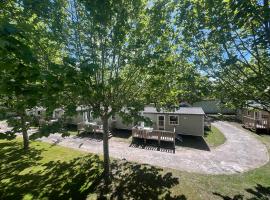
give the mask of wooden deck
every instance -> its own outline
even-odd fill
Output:
[[[248,128],[256,130],[259,129],[266,129],[269,134],[270,126],[270,120],[269,118],[263,119],[255,119],[251,117],[244,116],[243,119],[243,124],[245,128]]]
[[[175,147],[175,135],[176,137],[175,131],[173,132],[161,130],[151,130],[151,131],[143,129],[139,129],[134,127],[133,129],[132,127],[132,138],[139,138],[143,139],[146,144],[146,140],[154,140],[158,141],[159,147],[161,142],[161,141],[172,142],[173,144],[174,149]]]

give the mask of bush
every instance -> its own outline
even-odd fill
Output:
[[[63,126],[63,123],[60,119],[59,121],[55,122],[42,125],[41,129],[40,127],[40,132],[41,134],[52,133],[57,133],[57,132],[61,133],[65,132],[65,130]]]

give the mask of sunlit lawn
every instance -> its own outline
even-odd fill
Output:
[[[98,156],[91,155],[77,151],[57,146],[51,146],[50,144],[38,142],[31,142],[31,147],[29,151],[22,151],[21,140],[11,140],[13,141],[0,140],[0,151],[1,155],[0,166],[1,171],[0,176],[0,199],[40,199],[44,197],[51,199],[61,198],[66,199],[70,197],[81,199],[85,198],[92,189],[94,185],[93,184],[100,176],[102,172],[101,168],[101,164]]]
[[[270,199],[270,163],[260,168],[245,173],[232,175],[203,175],[178,171],[169,169],[162,169],[151,166],[116,160],[112,161],[113,180],[111,186],[105,191],[102,182],[102,164],[100,157],[71,149],[40,142],[31,142],[31,147],[29,151],[22,150],[21,139],[9,140],[0,140],[0,151],[1,155],[0,164],[0,199],[95,199],[99,197],[107,197],[111,199],[214,199]],[[255,136],[267,145],[270,151],[270,136]]]
[[[266,165],[257,169],[244,173],[232,175],[201,175],[199,174],[182,172],[174,170],[166,169],[165,172],[169,171],[173,171],[173,175],[179,178],[180,183],[172,189],[174,194],[183,194],[190,199],[213,199],[236,200],[240,199],[259,200],[270,200],[270,165],[269,161]],[[264,135],[260,136],[253,134],[266,145],[270,152],[270,135]]]
[[[206,142],[210,147],[214,147],[218,146],[222,144],[226,141],[226,139],[219,129],[215,128],[217,127],[212,126],[210,130],[206,130],[205,133],[204,138]]]
[[[163,174],[161,169],[151,166],[112,160],[113,181],[109,188],[105,189],[102,179],[102,165],[100,157],[68,148],[41,142],[31,142],[31,147],[29,151],[22,150],[21,139],[15,139],[10,141],[6,140],[0,140],[0,152],[2,157],[0,161],[0,199],[10,199],[12,200],[19,199],[94,199],[107,197],[113,199],[140,199],[177,198],[183,199],[181,195],[173,197],[168,189],[179,183],[178,178],[172,177],[172,173]]]

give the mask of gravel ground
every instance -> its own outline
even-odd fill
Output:
[[[265,146],[253,136],[246,131],[240,129],[229,123],[219,121],[212,124],[220,130],[227,139],[225,143],[219,147],[213,148],[208,151],[196,149],[192,149],[183,147],[177,147],[175,153],[170,149],[163,148],[159,149],[157,147],[150,145],[141,145],[114,140],[110,139],[109,143],[110,147],[110,156],[116,158],[163,167],[171,168],[184,171],[206,174],[231,174],[244,172],[261,166],[267,163],[269,160],[268,152]],[[83,138],[75,136],[65,137],[64,138],[59,134],[52,134],[48,137],[43,137],[38,140],[42,141],[52,143],[97,154],[102,154],[102,141],[91,138]]]

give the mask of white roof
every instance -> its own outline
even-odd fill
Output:
[[[168,110],[161,109],[158,111],[155,107],[147,106],[146,108],[145,106],[143,113],[160,113],[177,114],[183,114],[200,115],[205,115],[205,114],[202,108],[200,107],[181,107],[177,110],[170,110],[172,111]]]

